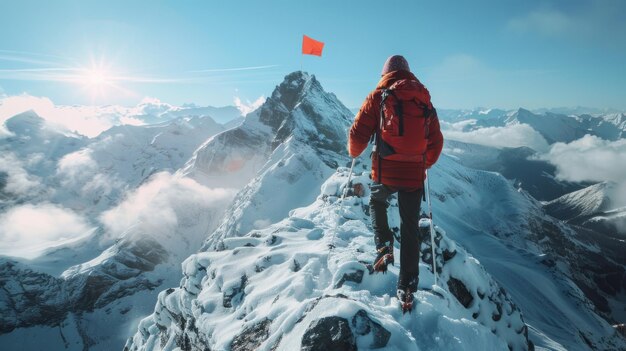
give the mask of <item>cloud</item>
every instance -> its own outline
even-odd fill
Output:
[[[509,21],[508,26],[509,29],[519,33],[534,32],[550,36],[557,36],[574,30],[576,25],[573,18],[561,12],[550,9],[543,9],[534,11],[524,16],[514,18]]]
[[[524,146],[529,147],[537,151],[546,151],[549,147],[547,141],[536,131],[531,126],[524,124],[519,124],[501,127],[487,127],[465,132],[461,129],[467,125],[467,121],[452,124],[441,121],[442,132],[446,138],[463,142],[488,146],[499,148],[508,147],[520,147]]]
[[[13,153],[2,153],[0,156],[0,191],[16,195],[26,195],[35,191],[41,186],[40,180],[39,178],[28,173],[24,166],[24,162],[16,157]],[[34,163],[36,156],[27,159],[27,163]],[[1,184],[5,182],[4,187]],[[3,177],[5,181],[1,181]]]
[[[71,189],[76,189],[84,196],[89,196],[95,194],[106,195],[111,194],[114,190],[123,188],[125,184],[116,177],[102,173],[98,164],[92,157],[93,150],[86,148],[66,155],[58,162],[56,175],[59,179],[62,186]],[[112,138],[101,142],[112,142]]]
[[[142,120],[138,118],[127,116],[121,116],[119,120],[121,124],[126,125],[139,126],[147,124]]]
[[[266,65],[262,66],[257,66],[243,67],[233,68],[211,69],[207,69],[190,71],[190,72],[195,73],[215,73],[222,72],[239,71],[256,70],[279,67],[277,66],[279,65]]]
[[[244,116],[260,107],[265,101],[267,99],[263,96],[258,97],[254,102],[249,102],[251,101],[247,100],[244,102],[238,97],[234,97],[234,102],[235,106],[239,109]]]
[[[534,33],[547,37],[556,38],[566,38],[572,40],[579,46],[582,40],[597,44],[607,45],[611,47],[625,45],[622,39],[626,33],[626,24],[623,20],[622,14],[626,11],[626,2],[618,0],[607,0],[603,1],[589,1],[570,3],[566,6],[552,6],[542,5],[538,8],[523,15],[510,19],[507,24],[507,29],[515,33],[521,34]]]
[[[98,166],[96,162],[91,158],[92,150],[90,149],[81,149],[81,150],[68,154],[61,158],[58,163],[57,174],[64,178],[64,182],[73,183],[81,182],[85,178],[91,176],[93,172],[97,170]]]
[[[110,236],[114,238],[120,237],[130,228],[134,226],[141,226],[142,232],[154,235],[158,235],[174,231],[179,222],[189,222],[186,218],[201,215],[207,215],[211,208],[221,210],[228,205],[236,193],[235,189],[208,188],[201,185],[192,179],[171,174],[166,172],[153,175],[148,182],[126,196],[125,200],[117,206],[103,213],[100,218]]]
[[[587,135],[570,143],[555,143],[546,154],[542,155],[541,159],[546,160],[557,167],[557,178],[564,180],[578,182],[589,181],[594,182],[611,181],[618,184],[617,191],[612,198],[616,202],[616,206],[626,206],[626,140],[608,141],[592,135]]]
[[[0,215],[0,255],[28,258],[35,258],[48,248],[68,244],[79,240],[90,235],[93,231],[87,221],[70,210],[51,204],[42,204],[36,205],[28,204],[11,208],[7,212]]]
[[[586,181],[607,181],[622,182],[626,180],[626,140],[622,139],[615,141],[608,141],[592,135],[585,135],[585,136],[570,143],[555,143],[543,158],[554,164],[557,168],[557,175],[560,179],[577,182]]]
[[[454,81],[472,79],[485,79],[486,76],[491,76],[495,73],[477,58],[471,55],[464,53],[460,53],[445,57],[441,62],[441,63],[431,69],[431,72],[433,79],[446,81],[450,80]]]

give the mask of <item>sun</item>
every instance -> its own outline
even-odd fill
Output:
[[[107,81],[105,72],[101,70],[91,70],[86,73],[86,79],[89,84],[96,85],[104,84]]]
[[[79,70],[75,77],[75,81],[82,86],[86,93],[90,95],[94,99],[106,98],[115,88],[115,75],[109,70],[102,65],[91,65],[91,67],[87,67]]]
[[[85,71],[82,77],[82,82],[86,85],[94,87],[99,87],[110,83],[111,79],[109,78],[111,77],[109,73],[103,69],[99,68],[92,68]]]

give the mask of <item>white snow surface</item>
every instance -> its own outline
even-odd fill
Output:
[[[389,273],[370,275],[362,262],[371,262],[375,252],[366,207],[368,199],[349,196],[342,202],[338,198],[347,177],[348,169],[341,169],[322,186],[322,193],[312,205],[292,211],[287,218],[264,229],[250,231],[247,235],[222,239],[219,251],[194,254],[183,263],[184,276],[179,288],[160,293],[154,314],[140,322],[139,331],[126,345],[131,350],[173,350],[188,341],[197,348],[207,347],[218,350],[231,349],[233,341],[244,329],[271,321],[267,334],[253,346],[259,350],[300,350],[302,337],[311,323],[320,318],[337,315],[351,321],[361,309],[375,322],[391,334],[383,346],[386,350],[504,350],[509,346],[514,350],[526,350],[525,326],[519,310],[476,260],[446,236],[442,229],[438,228],[438,259],[443,266],[439,274],[441,286],[434,286],[434,277],[426,263],[420,263],[420,290],[416,295],[416,306],[412,314],[402,314],[394,292],[398,269],[392,266]],[[474,302],[466,309],[444,284],[452,277],[462,280],[474,297]],[[372,348],[377,341],[373,332],[359,334],[357,324],[351,322],[357,347],[364,350]],[[363,275],[360,281],[346,281],[346,276],[357,272]],[[365,172],[353,180],[367,185],[369,181]],[[443,251],[455,253],[454,257],[443,263]],[[431,252],[424,243],[423,252]],[[329,244],[336,246],[330,251]]]

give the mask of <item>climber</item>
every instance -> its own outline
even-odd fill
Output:
[[[397,287],[398,297],[405,312],[412,309],[413,293],[417,291],[419,275],[419,260],[421,241],[418,229],[419,212],[424,189],[425,171],[437,161],[443,147],[443,139],[436,111],[431,102],[429,92],[411,72],[407,61],[403,56],[395,55],[387,59],[382,70],[382,76],[375,90],[368,95],[361,107],[349,132],[348,150],[351,157],[356,158],[365,150],[371,138],[374,142],[372,157],[372,180],[370,200],[370,213],[377,253],[373,266],[374,271],[386,273],[388,264],[394,264],[393,249],[394,236],[388,225],[387,212],[390,196],[397,192],[401,223],[400,227],[400,271]]]

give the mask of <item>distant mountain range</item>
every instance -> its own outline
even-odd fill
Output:
[[[0,344],[9,349],[108,350],[207,350],[420,349],[449,350],[456,345],[465,350],[626,350],[626,341],[611,325],[625,322],[626,246],[623,239],[593,225],[607,218],[623,218],[623,212],[608,200],[615,186],[569,183],[557,180],[553,165],[531,158],[537,152],[528,148],[496,148],[447,140],[441,160],[430,170],[436,249],[432,258],[429,234],[424,231],[420,265],[420,285],[415,313],[403,316],[394,297],[398,267],[391,267],[389,274],[370,275],[363,263],[372,262],[375,252],[369,215],[369,161],[365,153],[356,163],[352,184],[347,184],[350,160],[345,151],[348,129],[355,115],[331,93],[325,91],[315,76],[300,71],[287,75],[259,109],[227,125],[215,121],[204,108],[186,107],[187,114],[156,101],[146,101],[138,116],[167,116],[168,120],[146,126],[118,125],[90,138],[58,128],[30,111],[7,120],[5,126],[12,136],[0,139],[3,164],[0,170],[0,215],[25,204],[54,204],[85,217],[94,228],[89,237],[50,249],[31,260],[4,255],[0,260]],[[476,120],[467,129],[527,123],[551,143],[572,140],[586,131],[615,141],[624,136],[624,114],[576,117],[520,110],[463,112],[465,118],[441,110],[442,121]],[[390,200],[389,223],[394,232],[400,227],[396,198]],[[360,183],[366,190],[361,198],[352,192],[341,202],[343,189]],[[437,261],[439,281],[435,284],[432,261]]]

